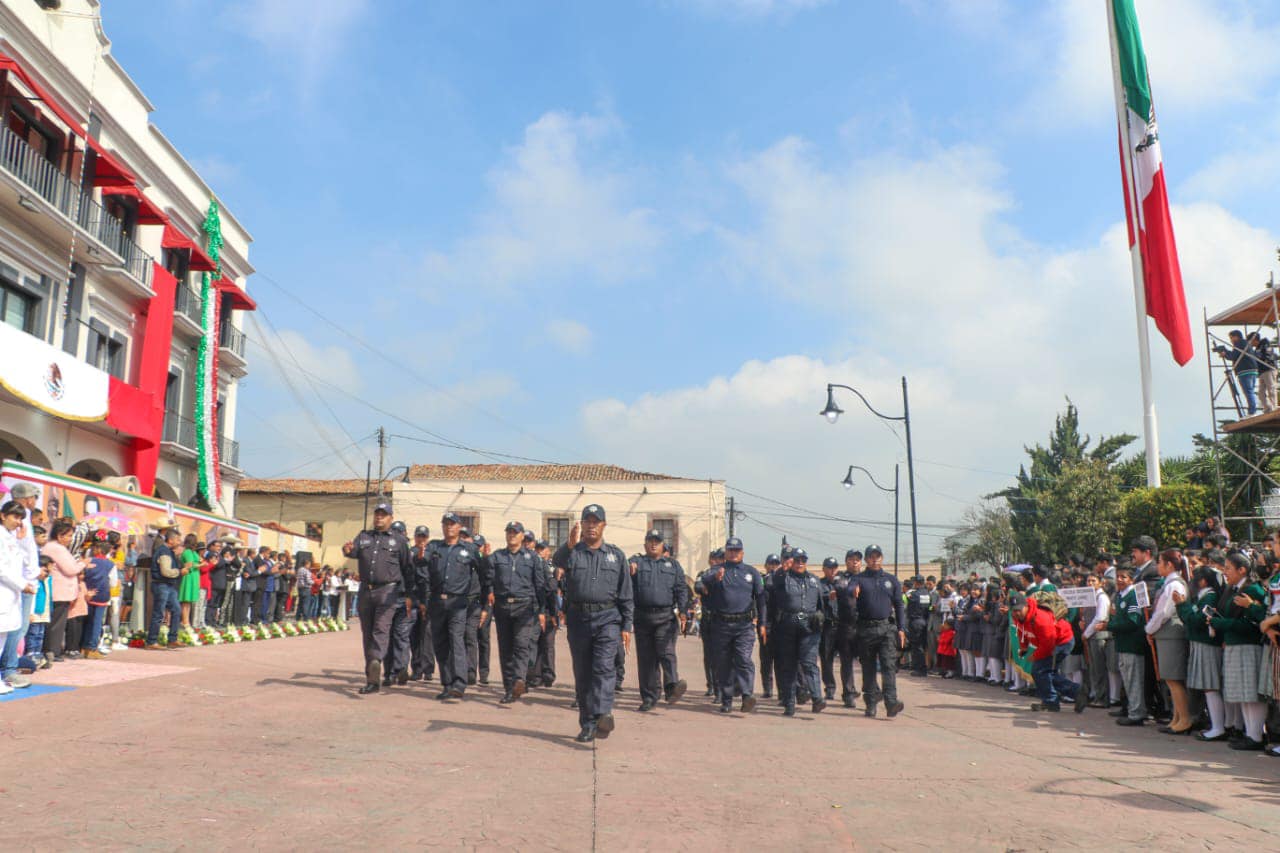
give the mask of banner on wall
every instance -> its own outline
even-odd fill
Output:
[[[183,534],[194,533],[200,541],[211,542],[234,539],[249,547],[258,547],[260,536],[259,525],[222,517],[183,505],[118,490],[95,483],[15,461],[5,461],[0,469],[0,481],[3,485],[2,503],[16,482],[30,483],[40,490],[37,506],[44,511],[47,520],[69,516],[78,522],[92,516],[103,520],[103,526],[136,537],[139,544],[165,527],[176,526]]]
[[[0,385],[28,404],[63,419],[78,421],[100,421],[106,418],[109,407],[110,378],[108,374],[7,323],[0,323],[0,351],[7,355],[0,363]]]

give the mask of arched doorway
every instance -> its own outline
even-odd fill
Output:
[[[104,477],[111,477],[118,476],[118,472],[108,464],[100,460],[92,459],[86,459],[76,463],[67,470],[68,475],[95,482],[101,482]]]
[[[0,432],[0,460],[13,460],[48,469],[52,467],[50,461],[34,444],[11,433],[5,432]]]
[[[177,490],[162,479],[156,478],[152,496],[161,500],[177,503],[181,503]]]

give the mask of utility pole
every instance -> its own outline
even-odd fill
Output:
[[[379,465],[378,472],[379,494],[382,492],[382,485],[385,468],[385,455],[387,444],[387,440],[385,428],[380,426],[377,431],[377,435],[379,451]]]
[[[728,499],[728,533],[729,537],[733,537],[735,532],[735,498],[731,495]]]

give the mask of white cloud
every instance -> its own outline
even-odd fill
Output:
[[[312,396],[307,376],[298,374],[298,369],[351,393],[357,390],[360,384],[359,372],[348,349],[341,346],[316,342],[303,333],[290,329],[281,329],[279,333],[280,347],[275,340],[268,338],[265,345],[274,355],[261,356],[262,348],[258,348],[254,354],[256,363],[267,362],[272,365],[268,375],[273,382],[282,383],[276,364],[277,359],[290,380],[301,389],[304,397]],[[331,396],[333,392],[320,385],[322,392],[327,396]],[[255,328],[256,332],[265,331],[264,327],[259,323]]]
[[[785,16],[827,4],[831,0],[668,0],[669,5],[687,8],[709,15],[742,18],[757,18],[773,16]]]
[[[604,282],[619,281],[646,269],[661,238],[652,213],[632,199],[631,178],[625,171],[594,163],[590,156],[594,147],[621,132],[617,122],[609,117],[573,116],[560,112],[548,112],[526,128],[522,143],[511,150],[504,163],[490,173],[491,202],[470,233],[448,251],[429,253],[423,270],[432,287],[449,285],[500,289],[518,284],[536,285],[556,276],[573,275]]]
[[[296,74],[303,95],[308,98],[314,95],[316,86],[327,70],[332,67],[359,20],[369,10],[369,0],[243,0],[228,10],[228,18],[239,29],[276,56]]]
[[[584,354],[590,349],[593,339],[593,332],[585,325],[576,321],[565,319],[556,319],[546,324],[546,332],[551,342],[558,346],[566,352],[579,355]]]

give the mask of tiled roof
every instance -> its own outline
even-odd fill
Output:
[[[526,465],[491,464],[465,464],[461,465],[412,465],[409,480],[443,480],[481,482],[505,481],[512,482],[546,481],[570,482],[682,480],[687,478],[629,470],[618,466],[601,464],[548,464]],[[237,487],[240,493],[256,494],[364,495],[365,490],[364,480],[346,479],[322,480],[310,479],[243,479]],[[383,485],[383,493],[392,494],[397,482],[388,479]],[[376,494],[378,490],[375,483],[370,489]]]

